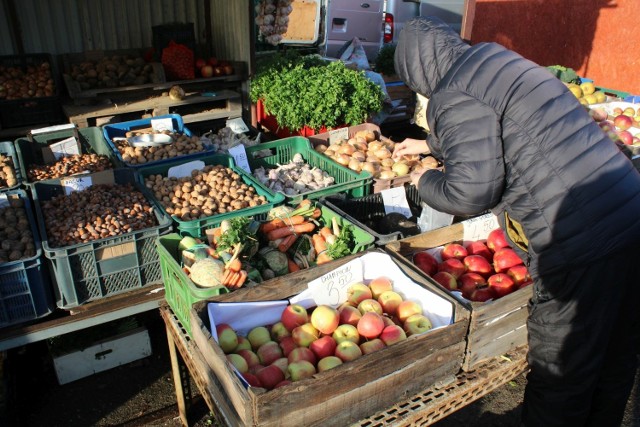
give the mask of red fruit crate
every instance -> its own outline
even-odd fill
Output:
[[[279,125],[275,117],[266,113],[264,106],[261,100],[258,100],[256,107],[256,112],[258,124],[266,129],[273,134],[279,139],[295,136],[300,136],[307,137],[318,134],[325,133],[329,131],[326,127],[322,127],[317,131],[305,125],[302,129],[296,130],[292,130],[286,127],[283,127]],[[342,128],[346,126],[339,126],[336,128]]]
[[[527,335],[526,320],[528,316],[528,302],[532,295],[532,286],[526,286],[500,298],[485,302],[470,302],[456,292],[449,292],[460,301],[460,303],[471,311],[471,316],[464,361],[461,368],[466,371],[472,371],[482,363],[490,359],[501,355],[527,344]],[[488,214],[482,216],[414,236],[388,243],[384,248],[393,255],[411,262],[416,253],[432,250],[450,243],[464,243],[469,241],[486,239],[490,231],[498,227],[494,215]]]

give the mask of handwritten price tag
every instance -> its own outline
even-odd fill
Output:
[[[499,224],[495,215],[490,213],[478,217],[463,221],[463,241],[469,241],[484,240],[492,230],[499,228]]]
[[[242,119],[243,118],[237,117],[239,118],[229,119],[226,122],[226,126],[230,128],[234,133],[241,134],[247,132],[249,132],[249,128],[246,125]]]
[[[92,181],[91,177],[79,177],[77,178],[67,178],[61,181],[61,183],[64,188],[66,196],[75,191],[81,191],[91,186],[92,185]]]
[[[191,176],[191,172],[194,170],[202,170],[205,166],[204,162],[200,160],[196,160],[179,165],[169,168],[168,173],[168,177],[182,178]]]
[[[348,130],[350,130],[346,127],[338,129],[329,132],[329,144],[343,140],[349,139],[349,135]]]
[[[245,148],[243,144],[239,144],[235,146],[228,149],[229,153],[234,159],[237,165],[251,175],[251,169],[249,165]]]
[[[10,206],[10,204],[8,198],[6,194],[0,194],[0,208],[5,208]]]
[[[381,191],[381,193],[383,200],[385,213],[388,214],[395,212],[400,213],[408,218],[412,218],[412,213],[406,197],[406,192],[404,187],[396,187]]]
[[[152,119],[151,122],[152,129],[156,132],[161,132],[165,131],[174,132],[173,123],[171,118],[161,118],[157,119]]]
[[[49,147],[52,153],[56,160],[59,160],[64,157],[81,154],[80,145],[76,138],[73,136],[58,142],[50,145]]]
[[[338,306],[347,300],[347,291],[350,285],[354,283],[363,281],[363,267],[361,259],[354,259],[346,264],[308,283],[308,288],[312,291],[312,296],[317,305],[329,305],[333,307]]]

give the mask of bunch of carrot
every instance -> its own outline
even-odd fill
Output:
[[[233,257],[229,262],[225,264],[225,268],[221,282],[222,285],[228,288],[239,288],[243,285],[247,278],[248,272],[242,269],[242,263],[237,257]]]
[[[332,245],[340,234],[339,226],[335,217],[332,220],[332,228],[325,226],[321,228],[318,232],[312,236],[312,240],[313,246],[317,254],[316,262],[318,265],[326,263],[334,259],[327,253],[328,246]]]

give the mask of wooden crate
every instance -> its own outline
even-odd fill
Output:
[[[499,299],[485,303],[477,302],[470,302],[460,297],[460,302],[471,311],[471,316],[464,361],[461,368],[466,371],[472,371],[481,363],[491,358],[499,356],[527,343],[527,335],[526,320],[528,316],[528,302],[532,295],[532,286],[528,286]],[[475,227],[472,231],[470,226],[473,222],[477,224],[491,216],[487,215],[389,243],[384,248],[393,255],[410,261],[415,253],[454,242],[462,243],[465,239],[465,229],[469,232],[476,233],[474,240],[483,238],[477,231],[483,227]],[[491,230],[484,226],[486,234]]]
[[[462,363],[469,318],[469,312],[457,301],[428,280],[406,261],[389,257],[410,279],[451,303],[453,308],[453,323],[421,335],[410,336],[407,340],[316,375],[311,378],[269,391],[259,388],[246,388],[226,361],[225,355],[211,336],[207,311],[207,301],[195,302],[190,313],[193,339],[210,369],[207,375],[214,377],[224,391],[225,401],[223,406],[229,410],[225,417],[231,425],[258,425],[262,426],[299,424],[307,426],[324,425],[346,425],[357,421],[458,373]],[[356,255],[308,270],[297,272],[252,288],[221,295],[211,299],[220,302],[258,301],[279,300],[298,294],[306,289],[308,282],[327,273],[360,255]],[[379,248],[365,253],[383,253]]]

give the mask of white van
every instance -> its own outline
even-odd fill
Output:
[[[458,32],[462,33],[463,18],[467,1],[463,0],[386,0],[384,11],[384,26],[383,43],[395,43],[404,25],[404,23],[417,16],[435,16],[441,19],[448,24]]]

